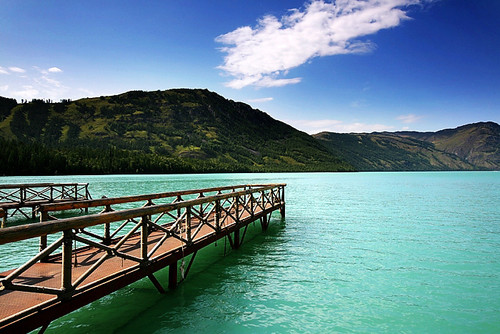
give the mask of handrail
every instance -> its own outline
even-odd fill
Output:
[[[268,184],[262,185],[247,184],[243,185],[227,186],[219,187],[215,187],[200,189],[195,189],[148,194],[126,196],[86,200],[82,200],[73,202],[51,203],[41,204],[38,209],[39,212],[59,211],[73,209],[80,209],[93,207],[106,206],[117,204],[130,203],[145,200],[149,200],[180,196],[227,190],[233,190],[243,188],[259,187],[273,185],[278,186],[284,184]]]
[[[24,188],[31,187],[39,187],[58,186],[74,186],[76,185],[81,186],[88,185],[88,183],[30,183],[28,184],[2,184],[0,185],[0,189]]]
[[[8,243],[46,235],[73,229],[78,229],[117,221],[125,219],[130,219],[138,217],[152,215],[201,204],[240,196],[286,186],[286,184],[273,184],[265,186],[259,186],[249,189],[225,194],[221,194],[173,203],[154,205],[139,208],[116,211],[57,220],[4,228],[0,230],[0,245]],[[231,189],[234,187],[227,187]]]

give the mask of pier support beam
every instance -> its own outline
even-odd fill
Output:
[[[233,249],[238,249],[240,246],[240,230],[239,228],[234,231],[233,247]]]
[[[267,214],[265,215],[261,218],[260,217],[261,226],[263,231],[266,231],[269,225],[269,220]]]
[[[153,274],[149,274],[148,277],[156,288],[162,294],[166,293],[166,292],[160,283]]]
[[[169,281],[168,288],[171,289],[175,289],[177,286],[177,261],[176,261],[169,265]]]

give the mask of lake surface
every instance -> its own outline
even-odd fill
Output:
[[[274,213],[269,231],[261,233],[259,224],[255,224],[239,250],[231,252],[222,240],[198,254],[187,280],[175,290],[161,296],[147,279],[133,284],[52,323],[46,333],[299,333],[364,332],[449,333],[500,333],[500,172],[448,172],[388,173],[333,173],[158,175],[69,176],[47,177],[2,177],[0,183],[57,182],[89,182],[91,195],[96,198],[248,183],[286,183],[286,217],[283,221],[278,213]],[[2,246],[1,271],[17,266],[23,246],[18,246],[16,252]],[[169,269],[164,269],[156,276],[166,285]]]

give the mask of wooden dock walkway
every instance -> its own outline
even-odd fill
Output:
[[[2,219],[1,226],[2,228],[6,226],[7,219],[11,209],[10,215],[11,217],[16,214],[20,214],[28,219],[30,218],[35,219],[36,208],[41,204],[74,201],[85,200],[92,199],[88,189],[88,183],[32,183],[30,184],[8,184],[0,185],[0,218]],[[26,213],[26,208],[30,208],[30,214]]]
[[[41,333],[47,328],[50,322],[83,306],[147,276],[160,292],[164,292],[163,284],[155,278],[154,272],[169,266],[169,288],[175,288],[178,282],[177,261],[188,255],[193,254],[183,275],[187,275],[198,250],[226,236],[233,248],[238,248],[244,238],[248,224],[259,219],[264,230],[268,226],[270,214],[277,209],[285,216],[284,184],[246,185],[127,197],[52,204],[40,207],[42,222],[0,229],[0,245],[40,237],[40,252],[21,266],[0,274],[0,332],[27,332],[41,327]],[[55,211],[100,206],[104,208],[101,213],[62,219],[57,219],[48,213]],[[110,206],[120,203],[134,203],[144,201],[141,207],[114,211]],[[47,236],[51,234],[60,234],[59,238],[47,246]],[[171,199],[171,203],[153,204],[153,198]],[[182,196],[198,194],[196,198],[184,200]]]

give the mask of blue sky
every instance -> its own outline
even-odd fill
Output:
[[[161,1],[59,1],[1,0],[0,8],[0,95],[19,99],[45,98],[55,100],[117,94],[131,90],[161,90],[173,88],[206,88],[230,99],[245,102],[309,134],[322,131],[351,132],[392,131],[401,130],[432,131],[480,121],[500,121],[500,0],[355,0],[319,1],[274,0],[262,1],[207,0]]]

